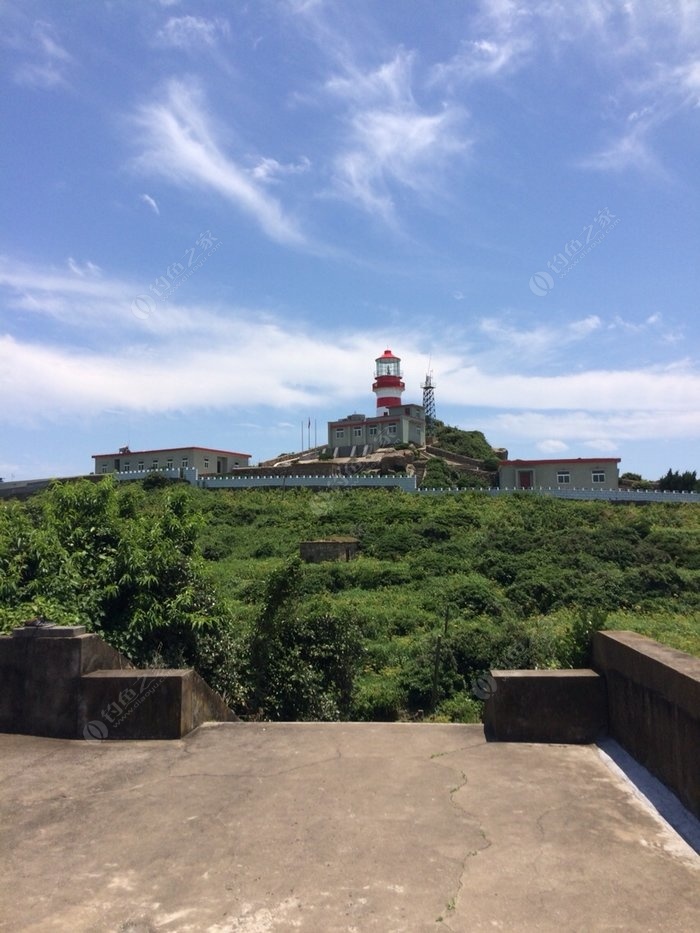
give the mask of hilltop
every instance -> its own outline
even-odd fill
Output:
[[[463,488],[495,486],[499,459],[507,458],[508,450],[492,447],[482,432],[475,430],[469,431],[435,420],[432,434],[425,446],[419,447],[413,444],[384,445],[373,449],[365,449],[352,456],[335,456],[326,444],[302,452],[281,454],[260,464],[258,468],[237,471],[251,474],[268,472],[309,473],[339,472],[346,475],[365,474],[390,474],[403,473],[416,476],[419,485],[435,487],[455,486]]]

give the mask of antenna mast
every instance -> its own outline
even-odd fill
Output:
[[[432,369],[426,374],[424,382],[421,387],[423,391],[423,403],[425,422],[425,429],[426,443],[428,443],[428,438],[432,436],[435,426],[436,415],[435,400],[435,385],[433,381]]]

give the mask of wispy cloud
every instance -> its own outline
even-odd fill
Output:
[[[252,170],[252,176],[256,179],[267,182],[274,182],[285,176],[302,174],[308,172],[312,166],[309,158],[303,157],[298,161],[300,162],[283,164],[272,158],[262,158]]]
[[[449,170],[451,161],[469,149],[469,143],[462,130],[465,114],[460,107],[448,102],[431,111],[415,102],[412,84],[412,56],[401,49],[393,58],[375,69],[362,72],[354,63],[345,63],[343,72],[330,79],[325,86],[328,93],[341,99],[346,107],[344,144],[334,159],[336,193],[386,221],[393,221],[395,217],[394,189],[406,188],[423,197],[442,188],[445,170]]]
[[[621,131],[617,127],[613,132],[613,139],[597,151],[578,159],[578,165],[584,168],[621,173],[631,169],[666,178],[667,174],[652,147],[653,131],[671,114],[655,113],[638,114],[632,111]]]
[[[115,286],[128,291],[128,287],[113,279],[109,281],[101,277],[101,268],[88,260],[82,266],[70,256],[65,263],[69,271],[48,266],[38,266],[20,261],[8,256],[0,256],[0,286],[20,294],[31,294],[35,295],[50,294],[67,297],[79,295],[94,296],[105,296],[114,292]]]
[[[278,200],[269,195],[253,174],[224,153],[208,114],[203,93],[196,87],[173,79],[167,86],[165,96],[142,106],[132,119],[139,131],[137,139],[143,150],[132,164],[142,172],[163,178],[184,188],[199,187],[217,193],[251,217],[270,238],[287,245],[302,246],[308,242],[295,220],[287,215]]]
[[[39,21],[34,24],[31,36],[26,45],[27,59],[16,68],[14,76],[16,83],[38,88],[49,89],[68,84],[67,73],[73,59],[59,40],[56,30],[50,23]]]
[[[73,274],[83,278],[87,276],[93,277],[101,275],[101,270],[99,266],[87,260],[81,268],[80,264],[72,257],[69,257],[67,261],[68,267]]]
[[[643,321],[632,321],[624,319],[619,315],[615,315],[612,321],[608,326],[610,330],[618,329],[630,334],[639,334],[658,328],[662,323],[662,315],[657,312],[647,316]]]
[[[484,427],[491,437],[507,437],[513,440],[526,440],[541,444],[548,438],[565,439],[568,450],[577,445],[600,452],[615,452],[624,441],[700,440],[700,415],[697,411],[658,407],[648,408],[635,407],[611,412],[576,410],[565,410],[557,412],[541,412],[529,410],[496,414],[493,418],[485,419]]]
[[[525,3],[520,0],[484,0],[470,9],[468,38],[461,39],[458,50],[450,59],[432,65],[430,82],[450,90],[476,82],[510,79],[545,56],[559,62],[569,49],[577,49],[584,59],[590,55],[592,75],[598,70],[598,63],[604,60],[607,79],[601,107],[607,114],[599,146],[577,160],[580,168],[619,173],[630,169],[661,178],[669,178],[654,145],[665,124],[679,111],[697,106],[700,99],[700,66],[698,56],[700,33],[700,6],[687,0],[671,0],[663,4],[634,0],[621,3],[596,0],[579,0],[575,3],[547,0]]]
[[[515,362],[519,366],[533,366],[560,356],[562,349],[587,338],[602,328],[602,321],[598,315],[589,315],[582,319],[557,326],[550,324],[538,324],[525,328],[519,328],[508,323],[506,318],[484,318],[478,323],[479,332],[489,340],[493,349],[488,351],[493,359],[498,359],[500,366],[511,365]]]
[[[473,33],[477,38],[462,39],[457,52],[450,59],[433,65],[430,77],[431,83],[452,89],[458,85],[486,79],[491,80],[511,74],[527,63],[536,46],[536,30],[533,23],[532,11],[519,4],[505,0],[505,2],[482,4],[474,19],[472,27]]]
[[[156,35],[155,41],[157,45],[187,50],[194,50],[206,47],[213,48],[220,38],[228,36],[230,29],[227,21],[219,18],[215,19],[207,19],[197,16],[185,15],[169,18]]]
[[[141,193],[139,197],[141,201],[147,205],[156,215],[160,215],[160,211],[157,203],[154,198],[149,195],[145,193]]]
[[[554,439],[546,439],[537,443],[537,448],[542,452],[548,454],[561,454],[569,449],[567,444],[560,440]]]

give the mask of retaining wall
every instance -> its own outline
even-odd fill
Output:
[[[606,683],[610,734],[642,764],[673,790],[687,807],[700,818],[700,659],[665,646],[634,632],[596,632],[593,641],[593,665],[603,675]]]
[[[601,631],[593,635],[593,670],[543,671],[492,671],[488,686],[490,694],[485,709],[484,721],[487,738],[499,741],[590,743],[605,729],[639,762],[668,786],[691,811],[700,818],[700,659],[665,646],[633,632]]]

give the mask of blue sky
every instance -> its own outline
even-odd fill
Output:
[[[669,468],[700,469],[700,233],[700,7],[696,2],[460,0],[263,0],[247,2],[0,2],[0,206],[0,476],[10,479],[90,472],[92,453],[194,444],[250,452],[255,461],[300,448],[300,421],[324,422],[356,410],[373,413],[373,360],[388,346],[403,359],[407,401],[421,401],[420,383],[429,366],[434,374],[438,418],[484,434],[515,457],[620,456],[622,469],[657,478]]]

